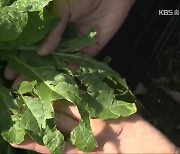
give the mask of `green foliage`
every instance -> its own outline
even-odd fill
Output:
[[[60,21],[55,16],[48,12],[48,10],[44,8],[51,0],[33,0],[29,1],[25,0],[18,0],[13,3],[13,4],[9,6],[7,6],[3,5],[8,3],[3,1],[1,2],[3,7],[0,10],[0,42],[3,42],[3,47],[9,48],[18,47],[18,48],[30,45],[39,41],[45,37],[45,35]]]
[[[44,145],[46,145],[53,154],[61,154],[61,153],[63,154],[64,144],[64,138],[62,134],[57,130],[48,130],[44,137],[43,138]]]
[[[0,0],[0,8],[6,6],[10,4],[10,0]]]
[[[111,69],[107,64],[98,61],[85,55],[78,53],[81,49],[92,44],[96,41],[94,37],[96,33],[91,30],[87,35],[83,36],[69,38],[64,39],[56,52],[46,57],[40,57],[35,52],[37,43],[42,40],[45,36],[59,20],[47,11],[45,7],[51,0],[29,0],[5,1],[1,0],[0,21],[0,55],[1,59],[8,62],[9,67],[26,76],[29,80],[22,83],[16,91],[12,91],[4,87],[0,83],[0,141],[5,140],[10,143],[18,144],[23,142],[27,134],[39,144],[47,146],[51,153],[56,154],[63,153],[65,143],[63,134],[57,130],[54,114],[53,101],[60,100],[66,100],[77,106],[81,116],[81,120],[78,126],[71,132],[70,139],[75,146],[82,151],[89,152],[94,150],[98,145],[93,135],[90,123],[90,118],[103,120],[112,118],[127,117],[136,112],[136,99],[129,89],[124,79],[116,72]],[[76,71],[72,71],[69,67],[69,63],[75,63],[79,66]]]
[[[0,85],[3,85],[4,83],[3,79],[0,77]]]
[[[75,38],[69,39],[65,41],[62,41],[60,48],[58,50],[61,52],[69,52],[71,53],[76,52],[96,42],[96,41],[97,40],[93,39],[96,33],[97,32],[91,31],[86,35],[82,36],[80,36]]]
[[[32,12],[39,11],[43,10],[45,6],[47,6],[50,1],[53,1],[51,0],[19,0],[15,1],[12,5],[13,7],[18,8],[19,11],[24,11],[22,12],[26,11],[27,13],[27,11]]]
[[[0,9],[0,33],[1,33],[0,37],[0,41],[11,41],[17,38],[19,35],[23,30],[26,25],[28,20],[28,16],[26,12],[19,12],[16,8],[12,7],[4,7]]]
[[[49,140],[49,136],[44,138],[44,132],[47,126],[47,119],[54,119],[54,112],[52,102],[54,100],[64,99],[75,104],[78,108],[82,119],[79,126],[72,132],[71,137],[72,142],[82,151],[92,151],[97,145],[91,130],[89,119],[92,118],[104,119],[126,117],[136,112],[135,104],[136,100],[128,88],[124,80],[115,72],[102,62],[99,62],[87,56],[80,54],[54,53],[50,56],[46,57],[40,57],[33,52],[26,52],[22,51],[20,55],[19,51],[16,57],[10,53],[3,56],[8,61],[10,67],[28,77],[32,81],[30,82],[26,81],[22,83],[19,89],[16,93],[18,95],[13,101],[11,96],[5,88],[1,93],[2,102],[8,102],[7,110],[13,111],[14,115],[21,117],[16,119],[14,124],[3,136],[8,142],[15,143],[19,143],[23,141],[26,130],[31,131],[36,136],[42,136],[43,140],[45,138]],[[74,73],[67,67],[70,62],[79,63],[79,68]],[[21,107],[17,105],[20,99],[25,105],[23,111],[19,112]],[[13,134],[17,134],[16,131],[20,134],[12,138]],[[60,148],[58,143],[56,148]],[[31,97],[27,95],[29,93]],[[20,125],[22,127],[16,127]],[[51,135],[54,131],[50,133]],[[59,136],[63,135],[57,134]],[[51,147],[48,148],[51,150]]]
[[[10,146],[7,142],[3,142],[1,143],[0,144],[1,148],[0,149],[0,154],[14,154],[13,149],[11,146],[11,144]],[[0,136],[0,138],[1,138],[1,137]],[[2,147],[3,147],[3,148],[2,149]]]

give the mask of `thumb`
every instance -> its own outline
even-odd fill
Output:
[[[60,43],[62,35],[66,26],[66,23],[62,21],[56,28],[52,30],[44,40],[40,46],[39,47],[37,51],[37,52],[40,56],[44,56],[48,55],[52,52],[57,48],[59,43]]]
[[[61,21],[59,25],[52,30],[46,37],[42,43],[37,50],[37,53],[42,56],[44,56],[48,55],[55,50],[58,46],[61,40],[62,36],[63,33],[65,29],[69,19],[69,6],[67,2],[68,1],[64,1],[54,0],[52,4],[52,13],[59,17],[60,17]]]

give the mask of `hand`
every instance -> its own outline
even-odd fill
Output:
[[[151,125],[138,115],[134,115],[128,118],[121,118],[113,120],[114,119],[104,121],[100,120],[91,120],[91,124],[94,136],[96,137],[99,146],[93,153],[100,153],[98,154],[105,153],[166,153],[179,154],[180,151],[166,137]],[[80,116],[78,111],[76,107],[66,102],[55,102],[54,106],[56,113],[57,125],[62,133],[68,135],[78,124],[80,120]],[[13,145],[14,147],[32,150],[41,153],[48,154],[50,153],[47,148],[36,143],[30,139],[28,139],[23,143],[19,145]],[[66,154],[83,153],[80,151],[71,144],[67,143],[65,147],[64,153]],[[63,122],[66,121],[66,123]]]
[[[72,23],[76,24],[79,29],[79,34],[86,34],[89,30],[91,28],[95,28],[97,32],[97,43],[83,50],[83,52],[84,52],[92,56],[96,55],[106,44],[113,36],[117,31],[120,27],[125,19],[134,1],[135,0],[94,0],[96,1],[88,0],[54,0],[54,3],[52,5],[52,10],[55,14],[61,18],[61,22],[58,27],[53,30],[47,37],[42,44],[37,52],[41,55],[47,55],[55,50],[59,43],[61,39],[61,37],[66,27],[67,23]]]
[[[66,27],[67,23],[72,23],[76,24],[79,29],[79,34],[81,35],[87,33],[90,28],[95,28],[97,32],[97,42],[91,46],[86,48],[81,51],[91,56],[95,56],[106,44],[110,40],[120,27],[125,19],[131,7],[135,0],[77,0],[54,0],[51,7],[53,12],[61,18],[61,23],[53,30],[49,34],[44,40],[38,50],[38,54],[44,56],[49,54],[54,51],[57,47],[61,40],[61,37]],[[7,67],[5,71],[5,77],[10,80],[15,80],[15,81],[12,87],[16,88],[18,84],[25,79],[9,68]]]

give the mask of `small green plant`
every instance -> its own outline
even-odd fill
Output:
[[[77,106],[82,119],[79,124],[71,133],[69,141],[76,146],[79,150],[87,152],[92,151],[98,146],[91,129],[90,123],[90,119],[106,119],[124,117],[128,117],[136,112],[136,99],[129,89],[124,79],[117,73],[105,64],[78,52],[78,51],[87,46],[95,43],[95,31],[90,31],[86,36],[70,36],[63,40],[56,52],[46,57],[41,57],[36,54],[36,47],[52,28],[60,22],[58,18],[53,15],[48,11],[46,7],[52,0],[0,0],[0,59],[7,62],[9,67],[26,76],[29,80],[22,83],[18,89],[14,91],[4,86],[4,80],[0,77],[0,141],[3,145],[5,141],[16,145],[22,143],[27,135],[40,144],[48,147],[52,154],[56,154],[63,153],[64,145],[64,135],[56,128],[53,105],[53,101],[60,100],[66,100]],[[68,68],[70,63],[74,63],[78,64],[78,68],[75,72]],[[1,148],[0,153],[3,152]],[[7,152],[9,147],[8,145]]]

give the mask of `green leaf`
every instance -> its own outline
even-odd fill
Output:
[[[84,123],[85,122],[82,122],[72,131],[71,136],[71,140],[74,145],[80,150],[86,152],[90,152],[94,150],[97,146],[97,143],[93,135],[91,130],[87,129]]]
[[[0,9],[0,33],[1,33],[0,37],[0,41],[11,41],[15,39],[20,35],[27,23],[28,17],[27,13],[25,12],[19,12],[16,8],[7,6]]]
[[[38,122],[34,116],[33,115],[31,111],[27,108],[25,108],[21,116],[21,125],[23,125],[25,129],[28,129],[26,130],[31,131],[36,134],[39,135],[41,134],[41,127],[39,127]]]
[[[6,110],[4,110],[4,111],[0,113],[0,134],[3,134],[1,133],[10,129],[13,123],[11,117],[10,113]]]
[[[4,83],[4,80],[0,77],[0,85],[1,87]]]
[[[80,150],[86,152],[90,152],[92,151],[98,146],[93,134],[92,131],[90,124],[90,116],[89,118],[88,113],[82,106],[82,104],[80,104],[78,109],[79,109],[81,115],[81,119],[82,119],[80,123],[71,133],[71,142]]]
[[[61,74],[56,75],[54,79],[56,80],[52,82],[49,84],[53,84],[54,85],[50,88],[52,89],[62,96],[65,99],[72,103],[77,103],[79,100],[79,94],[78,87],[75,81],[74,77],[70,76],[71,75],[66,75],[61,73]]]
[[[3,6],[7,6],[13,3],[11,2],[14,0],[0,0],[0,8],[5,7]]]
[[[22,95],[23,94],[25,94],[33,91],[33,88],[36,86],[37,82],[38,81],[31,81],[33,82],[25,81],[23,82],[22,82],[18,90],[18,93]]]
[[[25,12],[29,11],[31,12],[44,10],[42,9],[46,6],[47,6],[50,1],[53,1],[51,0],[19,0],[15,1],[12,5],[13,7],[18,8],[18,10]]]
[[[5,141],[4,140],[1,134],[0,135],[0,145],[1,147],[1,143]],[[0,152],[0,154],[1,154],[1,153]]]
[[[10,143],[15,144],[19,144],[23,142],[24,141],[25,133],[25,129],[22,127],[21,126],[18,120],[8,131],[4,131],[2,134],[3,138]]]
[[[22,32],[17,39],[12,42],[11,45],[21,49],[23,48],[22,47],[28,46],[39,41],[43,39],[46,35],[54,26],[52,28],[52,25],[57,25],[58,22],[59,24],[59,19],[58,19],[53,15],[50,13],[45,9],[42,10],[38,12],[32,12],[28,13],[28,22],[26,26],[23,30]],[[26,48],[24,48],[22,49],[26,50]]]
[[[34,88],[34,92],[37,96],[38,94],[38,96],[43,103],[44,104],[46,104],[47,106],[47,111],[49,111],[49,108],[51,112],[52,110],[52,106],[51,106],[47,105],[50,103],[49,102],[61,99],[63,99],[63,97],[59,94],[54,91],[53,86],[52,84],[51,86],[51,82],[48,82],[47,80],[47,82],[39,84],[38,87],[37,85],[35,90]],[[49,87],[46,86],[49,85]],[[51,87],[52,85],[52,89]]]
[[[60,53],[71,52],[76,52],[86,47],[95,43],[96,41],[96,39],[95,39],[93,34],[96,33],[92,31],[87,34],[82,36],[80,36],[70,39],[66,40],[61,42],[60,47],[58,50]]]
[[[76,76],[83,78],[87,77],[94,77],[101,78],[109,76],[115,76],[119,78],[121,78],[121,76],[116,72],[102,62],[100,62],[83,54],[78,54],[80,53],[74,54],[69,54],[56,52],[52,54],[54,58],[55,57],[60,61],[64,61],[70,63],[75,63],[79,64],[80,67],[79,68],[77,71],[78,74]],[[123,83],[124,85],[122,86],[127,86],[127,85]]]
[[[43,134],[40,134],[40,135],[31,131],[27,130],[26,131],[26,132],[29,136],[30,137],[37,143],[44,146],[43,139]],[[42,132],[41,131],[41,133],[42,133]]]
[[[19,102],[21,97],[22,102],[24,102],[24,106],[23,110],[20,110],[20,115],[14,115],[12,120],[15,124],[13,127],[19,122],[22,129],[33,139],[39,143],[47,146],[52,153],[63,153],[64,141],[62,134],[59,131],[55,130],[56,126],[54,123],[50,128],[48,122],[50,121],[54,121],[54,110],[51,102],[61,99],[69,101],[77,106],[81,116],[81,122],[71,133],[71,141],[79,150],[88,152],[92,151],[97,147],[97,143],[93,135],[90,123],[90,118],[99,119],[107,119],[112,118],[127,117],[136,112],[136,99],[129,89],[124,79],[122,79],[120,75],[114,71],[105,64],[97,61],[87,56],[81,54],[59,53],[52,53],[52,55],[47,57],[39,57],[35,52],[20,49],[22,50],[14,54],[10,53],[2,54],[3,58],[9,62],[9,66],[18,72],[26,76],[31,82],[24,82],[20,87],[17,93],[18,97],[15,101]],[[73,47],[67,50],[67,52],[71,50],[73,52],[82,48],[84,44],[88,43],[87,39],[84,43],[83,41],[78,45],[66,45],[69,47]],[[76,63],[79,67],[76,71],[72,72],[68,67],[69,63]],[[19,116],[21,120],[18,120]],[[75,44],[71,42],[70,44]],[[38,82],[33,82],[35,80]]]
[[[129,103],[129,101],[125,99],[129,97],[133,97],[130,93],[129,95],[129,90],[123,91],[121,94],[121,99],[117,98],[116,97],[114,93],[114,89],[113,89],[107,85],[107,84],[102,81],[98,80],[86,81],[85,79],[81,82],[85,85],[88,86],[88,90],[90,95],[94,98],[95,98],[98,103],[102,106],[98,113],[97,111],[96,114],[96,118],[105,119],[113,118],[126,117],[136,112],[136,108],[135,104],[136,100],[135,99],[131,99],[134,101],[131,103]],[[95,107],[96,105],[89,104],[89,106],[93,106]],[[95,102],[90,102],[93,103]]]
[[[9,112],[8,106],[6,106],[6,104],[2,101],[1,94],[0,96],[0,114],[4,113],[5,112]],[[0,89],[1,89],[1,88],[0,87]]]
[[[56,154],[63,154],[64,152],[63,153],[64,147],[64,138],[62,134],[57,130],[51,131],[53,130],[48,130],[46,134],[43,138],[43,141],[46,147],[48,147],[48,149],[49,149],[51,153]]]
[[[25,52],[22,52],[20,56],[12,55],[11,53],[7,55],[4,56],[4,60],[5,58],[9,63],[9,67],[13,68],[15,70],[20,73],[22,73],[31,80],[37,80],[37,82],[42,83],[45,81],[53,81],[55,76],[55,75],[59,73],[56,68],[56,60],[50,57],[41,57],[36,54],[34,53],[36,52],[28,52],[28,54],[25,50]]]
[[[75,103],[79,97],[78,94],[78,88],[75,81],[73,77],[62,73],[57,70],[56,67],[58,64],[58,60],[56,65],[55,61],[56,63],[56,59],[55,57],[51,57],[47,58],[47,57],[42,58],[36,55],[31,53],[33,58],[33,59],[29,57],[30,53],[28,55],[24,53],[23,55],[22,53],[22,57],[17,58],[17,57],[9,55],[10,56],[4,57],[10,62],[9,66],[19,72],[24,73],[25,76],[32,80],[34,80],[35,79],[41,83],[36,89],[35,93],[37,93],[43,101],[50,101],[54,99],[54,96],[57,100],[57,98],[61,99],[63,98],[73,103]],[[48,92],[46,93],[42,92],[44,91]]]
[[[0,141],[0,148],[1,146],[0,150],[0,154],[14,154],[13,148],[12,147],[9,143],[4,141],[4,142],[1,143]],[[2,147],[3,147],[3,148],[2,149]]]
[[[27,106],[27,107],[31,112],[35,119],[36,119],[39,126],[39,128],[45,128],[46,124],[46,119],[50,119],[54,117],[53,112],[53,110],[51,113],[51,109],[49,112],[49,109],[46,107],[50,107],[49,106],[48,104],[44,104],[44,102],[43,102],[38,98],[34,98],[27,96],[23,97],[22,98]],[[48,103],[50,104],[51,107],[51,102],[45,102]]]
[[[6,4],[6,0],[0,0],[0,8],[5,6]]]
[[[89,106],[85,108],[88,108],[89,114],[93,116],[92,118],[98,118],[103,119],[114,118],[125,117],[129,116],[137,111],[135,104],[136,103],[136,99],[129,89],[125,81],[126,80],[121,79],[120,75],[113,71],[113,70],[103,63],[97,61],[87,56],[78,54],[70,54],[54,53],[57,59],[61,60],[66,59],[67,62],[71,62],[78,63],[80,68],[76,71],[75,76],[84,87],[89,95],[88,97],[93,97],[88,99],[83,98],[83,99],[88,105]]]
[[[16,101],[16,99],[15,101],[12,95],[10,90],[3,87],[0,87],[1,88],[0,93],[0,101],[1,103],[5,104],[1,106],[4,106],[5,105],[7,108],[12,111],[12,113],[16,114],[17,112],[18,114],[19,109],[18,105]]]

